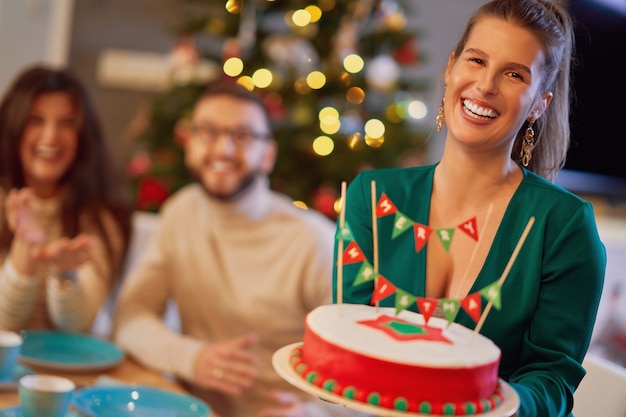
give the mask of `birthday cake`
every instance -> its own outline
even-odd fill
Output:
[[[289,361],[295,372],[306,381],[324,390],[354,401],[399,411],[438,415],[472,415],[492,410],[503,402],[503,388],[497,374],[501,351],[491,340],[459,324],[433,317],[425,324],[423,315],[404,310],[396,314],[395,309],[351,304],[335,304],[318,307],[307,315],[303,342],[291,350]]]

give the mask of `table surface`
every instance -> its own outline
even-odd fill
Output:
[[[34,366],[30,367],[37,373],[53,374],[66,377],[72,380],[78,389],[95,384],[98,378],[105,376],[119,382],[146,386],[150,386],[180,393],[187,393],[183,387],[174,380],[156,371],[146,368],[127,356],[121,363],[107,370],[100,370],[96,372],[82,372],[52,371]],[[0,392],[0,409],[19,405],[19,398],[16,389]],[[211,417],[217,417],[214,413]]]

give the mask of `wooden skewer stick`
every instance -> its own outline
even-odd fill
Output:
[[[506,279],[520,251],[522,246],[528,235],[533,225],[535,220],[534,216],[531,216],[506,266],[499,280],[499,284],[501,288]],[[490,300],[487,305],[480,318],[475,329],[474,330],[474,334],[478,333],[482,327],[487,316],[493,304],[493,300]]]
[[[378,235],[376,213],[376,207],[377,203],[376,198],[376,184],[373,179],[371,182],[371,194],[372,216],[372,228],[373,250],[373,264],[375,276],[374,286],[374,290],[376,290],[378,282],[378,272],[379,268],[378,257]],[[379,308],[379,303],[378,299],[375,303],[376,311],[377,313]]]
[[[343,298],[343,257],[344,243],[343,236],[339,236],[339,240],[337,244],[338,249],[337,264],[337,304],[342,304]],[[346,196],[346,182],[342,180],[341,187],[340,215],[339,224],[339,230],[341,234],[345,226],[345,218]]]

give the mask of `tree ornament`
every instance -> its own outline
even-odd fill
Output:
[[[398,64],[390,55],[385,54],[381,54],[372,59],[369,63],[366,63],[365,77],[367,82],[370,87],[381,91],[387,91],[393,87],[399,79],[400,71]]]

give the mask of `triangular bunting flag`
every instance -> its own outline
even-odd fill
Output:
[[[450,323],[454,321],[460,307],[459,301],[454,299],[440,299],[439,302],[440,302],[444,318]]]
[[[361,267],[353,283],[353,286],[360,285],[360,284],[374,280],[376,274],[372,265],[366,260],[363,262]]]
[[[405,291],[399,288],[397,288],[396,296],[395,300],[396,316],[400,312],[407,309],[409,307],[415,302],[416,297]]]
[[[451,244],[455,229],[456,228],[443,228],[441,229],[436,229],[436,232],[439,238],[439,239],[443,245],[446,252],[448,252]]]
[[[476,241],[478,241],[478,233],[477,226],[476,217],[474,217],[458,225],[457,227],[474,239]]]
[[[390,296],[396,292],[396,287],[387,279],[383,276],[379,275],[375,289],[371,300],[372,304]]]
[[[344,227],[337,230],[336,237],[335,235],[336,240],[350,241],[354,239],[350,229],[347,223],[346,223]]]
[[[392,234],[392,239],[394,239],[401,234],[411,227],[413,224],[412,220],[405,216],[400,212],[396,212]]]
[[[427,324],[429,319],[431,318],[435,311],[439,302],[437,299],[426,298],[422,297],[416,297],[416,303],[418,307],[419,312],[424,316],[425,324]]]
[[[396,206],[392,202],[385,193],[382,193],[377,205],[376,210],[376,217],[381,217],[395,213],[397,210]]]
[[[487,286],[480,290],[481,295],[487,300],[492,302],[493,305],[496,310],[500,310],[501,306],[501,287],[499,281],[495,281],[495,282]]]
[[[474,292],[476,293],[470,294],[461,300],[461,305],[463,308],[476,323],[479,321],[482,309],[482,301],[480,292]]]
[[[366,258],[362,251],[356,242],[357,241],[352,241],[348,246],[344,252],[343,257],[343,264],[348,264],[360,262],[364,261]]]
[[[414,223],[413,225],[415,241],[415,249],[416,253],[421,251],[421,250],[427,241],[433,231],[434,230],[425,225],[417,223]]]

